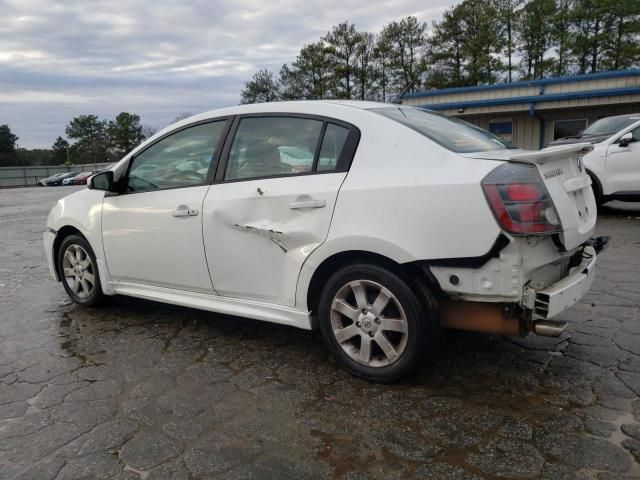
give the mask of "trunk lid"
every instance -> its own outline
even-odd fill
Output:
[[[554,146],[538,151],[512,150],[492,151],[463,154],[464,157],[527,163],[536,165],[543,181],[552,199],[562,225],[562,231],[560,238],[566,250],[570,250],[589,240],[593,233],[597,216],[597,207],[591,187],[591,180],[584,167],[582,160],[583,155],[592,150],[593,146],[587,143]]]

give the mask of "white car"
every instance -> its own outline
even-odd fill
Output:
[[[596,220],[596,204],[580,157],[591,148],[588,144],[564,146],[537,152],[512,151],[491,134],[463,122],[420,109],[380,103],[327,101],[300,101],[239,106],[204,113],[179,122],[154,135],[108,171],[92,176],[89,187],[61,199],[49,214],[44,244],[52,276],[61,281],[72,300],[82,305],[94,305],[105,296],[121,294],[309,329],[319,327],[330,351],[354,374],[377,381],[396,380],[417,364],[421,356],[434,350],[441,327],[516,335],[523,334],[559,335],[566,324],[550,319],[579,300],[593,283],[597,254],[606,241],[591,238]]]
[[[576,142],[588,142],[594,145],[593,151],[585,155],[583,160],[588,173],[592,179],[593,188],[597,203],[601,204],[612,200],[631,201],[636,202],[640,201],[640,114],[606,117],[595,122],[577,136],[558,140],[554,144],[568,144]]]

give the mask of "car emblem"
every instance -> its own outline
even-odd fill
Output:
[[[579,156],[577,158],[577,163],[578,171],[581,172],[582,172],[584,168],[582,158],[583,157]]]
[[[555,168],[557,169],[550,170],[544,173],[544,177],[545,179],[549,179],[554,177],[559,176],[563,174],[563,170],[559,168]]]

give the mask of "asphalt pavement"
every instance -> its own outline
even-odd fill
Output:
[[[78,187],[0,189],[0,479],[314,479],[470,479],[525,478],[606,480],[640,478],[640,204],[614,204],[600,212],[597,234],[611,236],[610,248],[600,256],[595,287],[582,301],[559,317],[570,322],[562,338],[512,338],[460,332],[443,335],[437,362],[424,365],[414,376],[394,385],[373,384],[350,376],[329,357],[318,333],[117,296],[99,310],[72,305],[60,284],[50,280],[41,241],[47,213],[57,200]]]

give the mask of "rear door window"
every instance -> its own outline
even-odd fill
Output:
[[[230,150],[224,177],[224,181],[302,174],[314,172],[314,162],[324,123],[322,120],[309,118],[269,116],[267,117],[248,117],[240,119]],[[331,161],[327,160],[327,166]]]
[[[350,131],[346,128],[329,123],[326,128],[318,160],[317,170],[320,171],[334,170],[337,166],[342,151]]]

